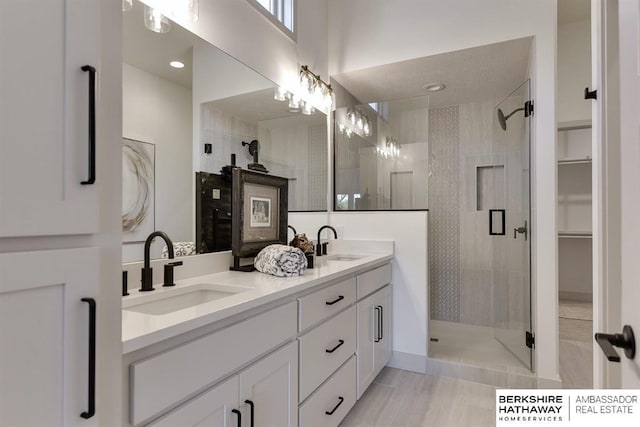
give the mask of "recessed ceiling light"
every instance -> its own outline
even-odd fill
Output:
[[[179,61],[171,61],[170,64],[170,66],[174,68],[181,69],[185,67],[184,63],[183,63]]]
[[[428,84],[424,86],[424,90],[428,91],[429,92],[436,92],[444,90],[446,86],[444,83],[435,83],[431,84]]]

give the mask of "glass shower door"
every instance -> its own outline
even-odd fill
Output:
[[[530,126],[532,109],[530,101],[530,81],[528,80],[495,107],[493,154],[501,159],[504,164],[504,172],[500,182],[495,182],[496,188],[504,188],[500,195],[501,200],[494,201],[504,208],[504,212],[489,219],[494,222],[502,219],[504,235],[492,236],[494,296],[494,336],[500,342],[528,368],[532,368],[532,350],[529,346],[528,334],[531,330],[531,279],[530,258],[531,236],[530,203]]]

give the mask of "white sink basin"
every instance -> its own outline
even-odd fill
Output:
[[[329,255],[325,257],[321,257],[328,261],[353,261],[362,259],[368,257],[363,255],[340,254],[339,254],[335,254],[333,255]]]
[[[220,285],[206,284],[199,284],[182,288],[177,288],[165,291],[155,295],[142,296],[131,301],[127,301],[123,308],[124,310],[153,315],[162,315],[167,314],[225,298],[250,290],[249,288],[236,287]]]

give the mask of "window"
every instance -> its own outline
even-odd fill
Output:
[[[262,12],[266,14],[271,18],[274,18],[287,29],[290,33],[294,33],[294,4],[295,0],[248,0],[252,3]]]

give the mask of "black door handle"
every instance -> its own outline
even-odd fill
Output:
[[[343,295],[339,295],[335,300],[331,301],[327,301],[326,304],[327,305],[333,305],[344,299],[344,297]]]
[[[81,413],[81,418],[89,419],[95,415],[95,394],[96,372],[95,367],[96,363],[96,303],[93,298],[83,298],[80,300],[89,304],[89,339],[88,352],[89,356],[88,363],[88,410]]]
[[[241,412],[237,409],[232,409],[232,411],[231,412],[237,415],[237,427],[242,427]]]
[[[95,88],[95,81],[96,69],[89,65],[85,65],[80,68],[85,72],[89,72],[89,117],[88,121],[89,135],[88,156],[89,170],[89,176],[87,180],[80,183],[83,185],[90,185],[95,183],[96,175],[96,111]]]
[[[346,342],[340,338],[338,345],[331,349],[325,349],[326,353],[332,353],[334,352]]]
[[[614,348],[614,346],[624,349],[625,355],[628,359],[633,359],[635,356],[635,340],[633,331],[630,325],[624,325],[622,334],[611,334],[595,333],[595,340],[599,345],[609,361],[616,362],[620,362],[620,358],[617,352]]]
[[[244,402],[250,406],[250,427],[254,427],[254,402],[248,399]]]
[[[340,396],[338,397],[339,401],[335,407],[330,411],[325,411],[325,414],[328,415],[333,415],[333,414],[341,405],[344,401],[344,397]]]

